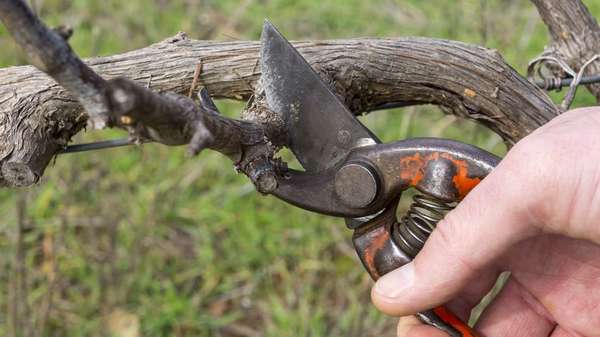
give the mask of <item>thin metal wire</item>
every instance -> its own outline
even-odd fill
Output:
[[[570,86],[574,79],[572,78],[565,78],[561,79],[557,78],[548,78],[544,80],[536,80],[535,85],[542,89],[549,91],[552,90],[556,90],[560,91],[564,87]],[[596,75],[582,77],[579,83],[581,85],[585,85],[597,83],[600,83],[600,74]]]
[[[127,138],[122,138],[118,139],[103,141],[87,143],[70,145],[68,146],[62,151],[59,154],[75,153],[80,152],[91,151],[111,148],[135,145],[137,144],[132,142]]]
[[[600,82],[600,75],[596,75],[585,77],[583,75],[588,66],[600,58],[600,54],[596,54],[584,63],[578,72],[574,71],[566,62],[556,57],[548,55],[543,55],[531,61],[528,66],[527,72],[528,80],[546,90],[550,90],[554,89],[559,90],[565,85],[569,85],[569,89],[560,105],[561,111],[566,111],[571,105],[574,99],[577,89],[580,84],[588,84]],[[543,70],[549,63],[559,67],[565,73],[571,77],[567,79],[555,78],[545,76]],[[535,80],[536,74],[539,80]]]

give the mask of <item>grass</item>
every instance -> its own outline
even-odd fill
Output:
[[[394,336],[395,320],[378,313],[368,301],[371,282],[354,255],[349,232],[341,220],[309,213],[256,193],[247,178],[236,174],[227,159],[209,151],[189,160],[182,149],[151,145],[135,148],[61,156],[38,185],[27,190],[0,190],[0,336],[11,335],[16,320],[20,336]],[[263,18],[268,17],[291,39],[416,35],[456,39],[498,49],[513,66],[523,73],[527,62],[541,52],[547,41],[545,29],[532,6],[526,0],[461,1],[339,0],[325,1],[305,0],[145,1],[37,0],[38,12],[51,25],[66,23],[75,27],[72,45],[81,56],[107,55],[141,47],[184,30],[193,38],[226,40],[258,38]],[[373,113],[364,120],[386,142],[413,136],[441,136],[475,144],[501,155],[505,150],[498,136],[475,124],[444,115],[434,107],[427,106]],[[23,64],[27,61],[0,26],[0,66]],[[122,134],[115,130],[78,135],[77,141],[100,139]],[[237,115],[244,103],[225,101],[218,105],[229,116]],[[581,89],[575,105],[594,105],[594,99]],[[19,250],[17,243],[19,222],[25,229]],[[19,255],[25,268],[24,274],[14,270]],[[595,15],[600,17],[600,5],[587,1]]]

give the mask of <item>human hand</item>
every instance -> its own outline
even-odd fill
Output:
[[[470,311],[493,286],[500,272],[511,271],[511,277],[502,291],[482,315],[475,329],[486,337],[527,337],[600,336],[600,108],[585,108],[567,112],[557,117],[516,144],[497,167],[440,223],[414,261],[380,278],[372,290],[372,300],[379,309],[390,315],[402,316],[398,328],[398,336],[425,337],[447,336],[444,332],[421,324],[410,315],[444,303],[464,320],[468,320]]]

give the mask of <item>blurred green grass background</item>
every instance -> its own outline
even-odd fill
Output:
[[[59,157],[36,187],[20,190],[0,189],[0,336],[42,336],[394,336],[395,320],[378,313],[369,302],[370,280],[358,262],[350,242],[351,234],[340,219],[316,215],[292,207],[275,199],[258,195],[245,177],[235,173],[228,159],[208,151],[194,158],[186,158],[183,149],[152,145]],[[70,45],[83,57],[113,54],[139,48],[185,30],[191,38],[225,40],[258,39],[263,19],[268,17],[291,39],[323,39],[366,36],[389,37],[416,35],[460,40],[496,49],[522,74],[528,61],[541,52],[548,41],[546,30],[532,5],[526,0],[385,0],[371,1],[349,0],[207,0],[165,0],[95,1],[35,0],[31,4],[49,25],[68,24],[76,29]],[[475,144],[501,155],[506,151],[499,137],[473,123],[442,114],[436,107],[424,106],[377,112],[362,119],[385,141],[417,136],[440,136]],[[0,25],[0,67],[28,63]],[[80,134],[75,141],[89,141],[122,135],[118,130]],[[219,106],[228,116],[237,116],[244,102],[220,101]],[[575,106],[595,104],[592,96],[580,89]],[[596,17],[600,17],[600,1],[585,1]]]

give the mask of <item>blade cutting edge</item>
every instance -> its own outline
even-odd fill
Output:
[[[289,147],[306,170],[314,172],[321,171],[333,166],[346,156],[351,149],[366,143],[379,143],[378,139],[353,115],[300,54],[269,21],[265,21],[261,38],[261,61],[262,81],[269,109],[282,115],[287,127]]]

